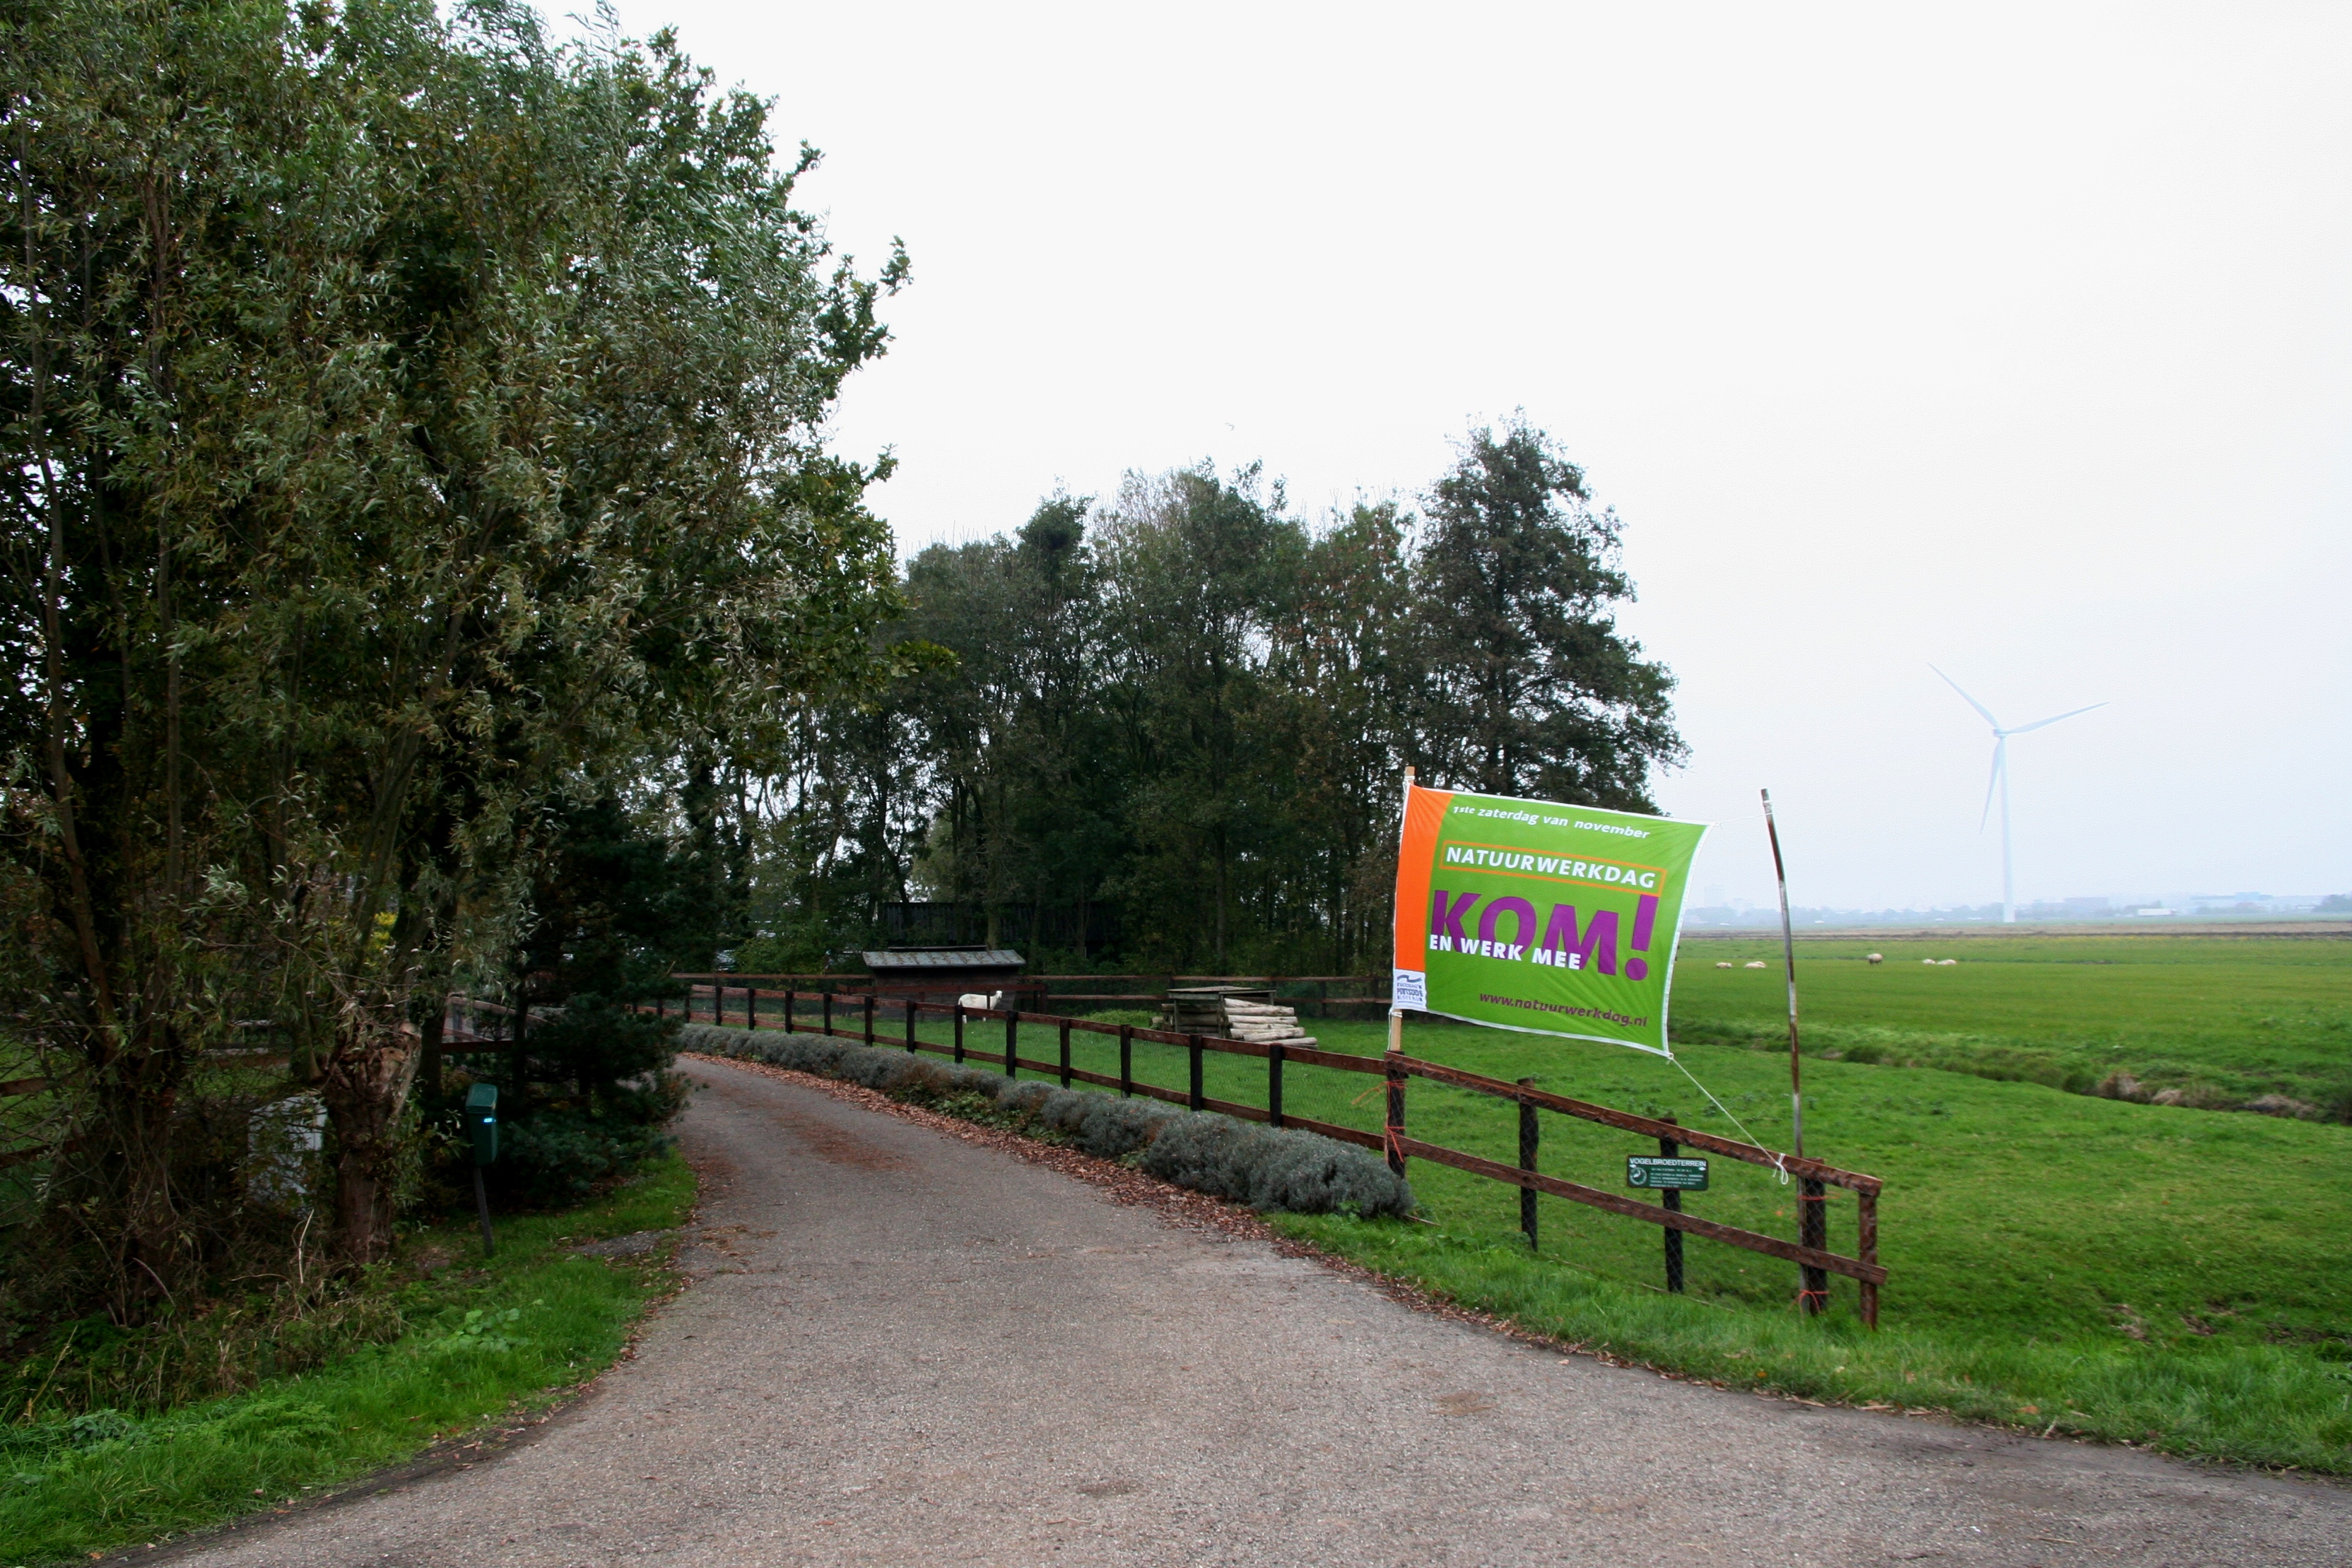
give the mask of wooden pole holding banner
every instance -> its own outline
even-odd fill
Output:
[[[1783,858],[1768,789],[1760,791],[1775,868],[1783,932],[1788,1007],[1792,1113],[1792,1153],[1802,1156],[1802,1106],[1798,1006],[1791,919]],[[1826,1187],[1818,1180],[1804,1178],[1800,1181],[1799,1199],[1801,1244],[1813,1248],[1826,1249]],[[1801,1266],[1801,1305],[1809,1315],[1821,1313],[1827,1306],[1828,1279],[1825,1270]]]
[[[1406,1174],[1406,1158],[1400,1145],[1405,1130],[1405,1090],[1407,1075],[1401,1064],[1403,1059],[1402,1036],[1402,1010],[1392,1007],[1389,1014],[1390,1030],[1386,1069],[1386,1107],[1384,1145],[1389,1167],[1401,1178]]]
[[[1401,1179],[1406,1173],[1406,1160],[1400,1143],[1404,1134],[1406,1075],[1402,1067],[1403,1010],[1393,1004],[1389,1010],[1386,1080],[1385,1152],[1390,1167]],[[1416,776],[1415,768],[1407,765],[1404,774],[1404,796],[1408,810]]]

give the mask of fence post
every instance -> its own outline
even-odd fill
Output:
[[[657,995],[656,1000],[656,1019],[666,1018],[666,1002],[665,998]]]
[[[961,1001],[953,1005],[952,1017],[952,1061],[959,1065],[965,1060],[964,1029],[964,1009]]]
[[[1188,1038],[1190,1061],[1189,1068],[1189,1108],[1195,1113],[1204,1111],[1203,1048],[1202,1036],[1192,1033]]]
[[[1060,1083],[1062,1088],[1068,1089],[1072,1083],[1072,1063],[1071,1022],[1066,1019],[1059,1024],[1059,1056]]]
[[[1537,1172],[1540,1133],[1537,1107],[1523,1098],[1519,1103],[1519,1169],[1531,1174]],[[1531,1186],[1521,1186],[1520,1191],[1520,1227],[1533,1252],[1538,1245],[1537,1191]],[[1533,1087],[1534,1078],[1525,1076],[1517,1081],[1522,1088]]]
[[[756,1013],[757,988],[756,984],[746,987],[747,1030],[754,1030],[758,1028]]]
[[[796,998],[796,991],[789,987],[784,993],[784,1026],[786,1032],[796,1032],[796,1026],[794,1013]]]
[[[1683,1293],[1685,1290],[1684,1232],[1666,1227],[1664,1230],[1664,1249],[1666,1289],[1670,1293]],[[1680,1212],[1682,1206],[1680,1190],[1669,1187],[1660,1191],[1662,1206],[1670,1211]],[[1679,1157],[1679,1143],[1672,1137],[1661,1137],[1658,1142],[1660,1155],[1669,1158]],[[1671,1124],[1678,1123],[1678,1117],[1670,1113],[1659,1119]]]
[[[1005,1010],[1005,1030],[1003,1070],[1006,1077],[1017,1077],[1017,1037],[1018,1009],[1008,1007]]]
[[[1400,1063],[1402,1054],[1402,1011],[1392,1007],[1390,1013],[1390,1034],[1385,1068],[1386,1086],[1386,1117],[1384,1137],[1388,1165],[1393,1173],[1402,1178],[1406,1171],[1406,1160],[1398,1141],[1404,1133],[1406,1076]]]
[[[1874,1194],[1865,1190],[1857,1193],[1857,1257],[1861,1261],[1875,1265],[1877,1261],[1877,1221]],[[1863,1281],[1859,1285],[1861,1312],[1865,1327],[1874,1330],[1878,1326],[1878,1288],[1874,1282]]]
[[[877,1006],[877,997],[870,989],[864,998],[864,1042],[869,1049],[876,1044],[876,1033],[875,1027]]]
[[[1800,1178],[1801,1244],[1827,1250],[1826,1185],[1818,1178]],[[1802,1288],[1800,1296],[1807,1315],[1818,1315],[1827,1309],[1830,1281],[1826,1270],[1810,1266],[1801,1268]]]
[[[918,1002],[910,994],[905,1000],[905,1049],[909,1053],[915,1053],[918,1049],[917,1028]]]
[[[821,992],[821,1032],[829,1037],[834,1034],[833,1017],[833,991],[828,988]]]
[[[1122,1024],[1118,1031],[1119,1068],[1119,1092],[1123,1097],[1131,1097],[1133,1091],[1132,1062],[1132,1026]]]
[[[1284,1126],[1283,1088],[1283,1071],[1286,1052],[1281,1042],[1271,1042],[1268,1049],[1268,1082],[1267,1092],[1269,1125],[1279,1130]]]

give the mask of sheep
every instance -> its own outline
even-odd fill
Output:
[[[1950,967],[1956,965],[1958,960],[1950,958],[1945,958],[1937,961],[1939,967]]]
[[[959,1005],[966,1009],[1001,1009],[1006,1006],[1006,992],[1000,991],[992,994],[971,993],[961,994],[958,998]]]
[[[1921,961],[1924,966],[1934,967],[1937,961],[1932,958],[1923,958]]]
[[[1731,961],[1718,961],[1716,966],[1718,969],[1727,970],[1734,969],[1735,966]]]
[[[1763,960],[1750,960],[1743,967],[1749,969],[1764,969],[1769,967]]]
[[[1866,956],[1866,961],[1869,965],[1875,966],[1879,965],[1884,961],[1882,953],[1873,952]]]

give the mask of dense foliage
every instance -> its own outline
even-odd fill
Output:
[[[13,678],[0,686],[0,875],[7,1011],[57,1097],[47,1214],[62,1255],[89,1260],[122,1315],[175,1296],[220,1246],[174,1144],[197,1063],[247,1020],[266,1023],[332,1113],[338,1237],[352,1260],[379,1256],[415,1139],[411,1084],[440,994],[456,978],[511,976],[556,810],[667,759],[761,746],[760,715],[865,667],[895,591],[887,531],[861,499],[875,474],[825,450],[822,424],[845,375],[883,349],[876,303],[905,267],[860,278],[793,201],[813,153],[778,167],[761,103],[717,93],[666,37],[555,47],[511,0],[355,0],[339,6],[265,0],[62,0],[0,8],[0,153],[6,186],[0,235],[0,634]]]
[[[776,782],[737,913],[740,969],[801,967],[882,934],[885,905],[945,900],[972,916],[962,935],[1014,942],[1054,965],[1126,963],[1221,971],[1347,972],[1377,960],[1387,925],[1400,770],[1412,764],[1425,783],[1647,810],[1654,772],[1683,756],[1670,714],[1671,676],[1614,626],[1614,607],[1631,597],[1614,515],[1593,507],[1582,474],[1540,433],[1517,423],[1471,433],[1419,516],[1393,503],[1364,504],[1317,528],[1289,513],[1254,469],[1224,479],[1206,467],[1130,480],[1108,504],[1055,496],[1013,535],[923,550],[905,572],[909,613],[892,634],[953,653],[878,696],[811,710],[798,771]]]

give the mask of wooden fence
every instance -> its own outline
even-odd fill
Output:
[[[268,1049],[231,1049],[206,1051],[198,1059],[208,1066],[260,1069],[280,1068],[289,1064],[286,1051]],[[55,1145],[35,1144],[0,1151],[0,1171],[86,1146],[88,1138],[78,1137]],[[42,1075],[0,1082],[0,1099],[30,1096],[50,1089],[52,1081]]]
[[[1024,1070],[1056,1077],[1063,1087],[1083,1082],[1279,1127],[1297,1128],[1381,1152],[1400,1176],[1415,1157],[1520,1188],[1522,1228],[1535,1240],[1534,1194],[1542,1193],[1664,1228],[1668,1289],[1681,1290],[1681,1237],[1690,1235],[1792,1262],[1808,1276],[1835,1272],[1858,1282],[1862,1320],[1874,1329],[1885,1271],[1877,1262],[1877,1177],[1647,1117],[1391,1052],[1378,1057],[1165,1030],[1015,1009],[970,1008],[861,990],[808,993],[714,981],[691,986],[684,1005],[690,1019],[703,1002],[715,1024],[738,1014],[746,1026],[816,1033],[1001,1066],[1009,1076]],[[1825,1188],[1835,1186],[1854,1193],[1857,1207],[1855,1256],[1683,1214],[1671,1191],[1657,1205],[1539,1173],[1539,1112],[1569,1116],[1654,1140],[1662,1155],[1695,1149],[1779,1171],[1799,1185],[1802,1228],[1826,1241]],[[1510,1103],[1518,1108],[1521,1157],[1515,1166],[1412,1138],[1405,1132],[1406,1084],[1415,1077]],[[1388,1113],[1383,1134],[1286,1113],[1284,1075],[1295,1064],[1384,1078]],[[1203,1061],[1208,1052],[1263,1059],[1267,1065],[1265,1108],[1210,1098],[1203,1092]],[[1181,1047],[1188,1052],[1189,1085],[1181,1091],[1135,1078],[1132,1046],[1138,1040]],[[1117,1037],[1120,1069],[1115,1076],[1073,1067],[1073,1031]],[[1023,1025],[1053,1030],[1059,1049],[1052,1061],[1019,1055]],[[983,1051],[966,1041],[967,1025],[984,1021],[1003,1024],[1003,1051]],[[917,1038],[920,1014],[950,1019],[953,1038],[946,1045]],[[1811,1312],[1826,1301],[1825,1281],[1807,1277],[1801,1297]],[[901,1026],[896,1039],[881,1029],[886,1022]]]
[[[1273,992],[1276,1001],[1296,1007],[1302,1016],[1366,1016],[1366,1009],[1386,1011],[1388,975],[1284,976],[1184,975],[1167,973],[1025,975],[1012,982],[940,981],[898,975],[884,977],[824,973],[676,973],[671,978],[704,988],[716,983],[735,990],[751,985],[810,994],[861,995],[868,991],[886,998],[961,989],[1005,991],[1031,1002],[1101,1008],[1160,1004],[1171,988],[1216,984],[1263,987]]]

